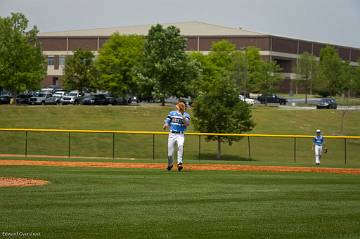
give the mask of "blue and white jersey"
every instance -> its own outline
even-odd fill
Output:
[[[170,126],[169,128],[170,132],[182,132],[186,131],[186,129],[190,122],[190,116],[188,113],[184,112],[183,116],[180,112],[176,111],[171,111],[165,120],[165,124],[169,125]]]
[[[313,142],[315,145],[322,146],[324,142],[324,137],[320,135],[321,136],[316,136],[313,138]]]

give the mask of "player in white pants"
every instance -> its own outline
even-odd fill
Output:
[[[173,156],[176,143],[178,147],[178,156],[177,158],[178,162],[177,167],[178,165],[178,171],[181,171],[183,168],[183,156],[184,134],[187,127],[190,123],[190,115],[185,112],[186,108],[184,102],[179,102],[176,106],[177,111],[171,111],[165,120],[163,127],[163,129],[169,128],[168,145],[168,163],[167,170],[170,171],[173,166]]]
[[[315,163],[316,165],[320,165],[320,160],[322,155],[324,143],[324,138],[321,134],[321,132],[319,128],[317,131],[316,129],[316,135],[313,139],[313,145],[312,149],[314,150],[315,154]]]

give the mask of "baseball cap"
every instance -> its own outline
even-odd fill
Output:
[[[319,129],[317,129],[316,132],[319,133],[322,131]]]

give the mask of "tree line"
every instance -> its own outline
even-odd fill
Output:
[[[353,65],[348,61],[343,61],[340,57],[338,52],[334,47],[328,46],[320,50],[320,56],[318,59],[313,55],[307,52],[301,54],[298,60],[297,68],[298,78],[304,86],[305,90],[305,100],[307,104],[307,95],[315,93],[324,97],[331,96],[341,95],[350,97],[352,95],[360,95],[360,60],[359,58],[357,66]]]
[[[243,94],[249,92],[267,94],[275,93],[282,78],[280,66],[274,61],[263,60],[260,54],[260,50],[252,46],[241,50],[236,50],[236,46],[227,40],[214,42],[208,55],[197,52],[186,53],[186,38],[180,35],[180,30],[172,26],[164,29],[160,24],[152,27],[146,37],[133,35],[129,36],[113,34],[100,50],[97,56],[89,51],[80,49],[74,52],[74,56],[68,58],[65,70],[64,83],[68,88],[85,89],[96,89],[108,91],[115,95],[122,95],[133,94],[148,99],[161,99],[163,103],[165,98],[172,96],[180,97],[185,96],[196,97],[201,90],[201,86],[207,83],[208,79],[217,75],[205,77],[209,68],[222,68],[222,77],[229,77],[234,81],[239,92]],[[328,96],[345,95],[360,95],[360,59],[357,66],[342,60],[334,47],[328,46],[321,50],[319,58],[307,52],[302,53],[297,60],[296,66],[297,80],[304,88],[305,94],[318,94],[324,97]]]
[[[262,59],[260,55],[260,50],[254,47],[249,47],[241,51],[236,50],[236,46],[227,40],[223,40],[213,43],[210,53],[207,55],[197,52],[186,53],[186,38],[180,35],[180,30],[173,26],[165,28],[161,24],[151,27],[147,36],[113,34],[104,44],[97,55],[88,50],[81,49],[75,50],[74,55],[66,58],[63,81],[66,88],[82,90],[105,90],[116,96],[134,94],[146,99],[160,99],[163,103],[165,98],[172,96],[181,97],[189,96],[195,98],[203,90],[203,86],[209,83],[211,78],[229,78],[235,83],[238,93],[251,92],[272,93],[276,92],[278,83],[281,79],[281,68],[273,61],[269,62]],[[209,71],[215,75],[208,75]]]
[[[180,30],[173,26],[164,29],[160,24],[150,28],[147,36],[113,34],[100,50],[96,56],[90,51],[82,49],[75,50],[74,55],[66,58],[65,73],[63,79],[65,87],[73,89],[86,90],[105,90],[115,95],[124,95],[131,94],[138,95],[143,98],[153,98],[164,99],[169,96],[197,96],[201,90],[201,86],[206,85],[208,78],[219,76],[205,76],[210,68],[222,68],[220,75],[229,77],[234,81],[239,92],[274,93],[281,78],[279,66],[274,62],[264,61],[259,54],[259,49],[252,47],[236,51],[235,45],[225,40],[214,43],[208,56],[197,52],[186,53],[186,38],[180,35]],[[28,89],[32,90],[40,88],[40,83],[46,75],[46,65],[37,36],[38,30],[35,25],[29,30],[28,21],[22,13],[13,13],[8,17],[0,17],[0,87],[14,95]],[[336,49],[330,46],[321,49],[319,59],[305,51],[297,60],[296,71],[299,80],[304,86],[306,93],[316,93],[324,96],[347,95],[360,95],[360,58],[357,66],[341,59]]]
[[[237,50],[235,45],[228,41],[222,40],[213,43],[209,54],[204,54],[197,52],[186,53],[186,38],[180,34],[180,30],[174,26],[164,27],[159,24],[150,28],[147,36],[113,34],[104,44],[97,55],[86,49],[79,49],[66,58],[63,79],[64,86],[68,89],[76,89],[81,92],[85,91],[104,90],[116,96],[136,95],[144,99],[160,99],[163,104],[168,96],[185,97],[189,96],[194,99],[193,120],[196,130],[202,132],[231,133],[243,133],[251,130],[255,125],[252,119],[250,106],[239,99],[239,94],[250,92],[268,94],[276,92],[278,84],[282,78],[280,74],[281,69],[275,62],[262,59],[259,48],[251,47]],[[0,88],[7,90],[14,95],[27,89],[38,89],[46,73],[46,66],[37,37],[38,29],[34,27],[28,31],[28,21],[22,13],[14,13],[9,17],[0,19]],[[304,53],[299,57],[297,67],[297,75],[305,87],[306,94],[316,92],[325,96],[329,95],[333,96],[346,93],[360,93],[360,66],[351,66],[349,62],[342,61],[337,51],[329,46],[322,49],[319,60],[309,53]],[[206,140],[214,140],[218,142],[218,159],[221,155],[221,142],[231,144],[240,138],[209,136]]]

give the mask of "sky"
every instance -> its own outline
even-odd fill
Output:
[[[316,41],[360,48],[360,0],[215,0],[108,0],[0,0],[0,17],[9,16],[11,12],[22,12],[29,20],[31,25],[36,25],[41,32],[47,32],[67,30],[88,29],[92,28],[180,22],[187,21],[199,21],[231,27],[241,27],[252,31]]]

